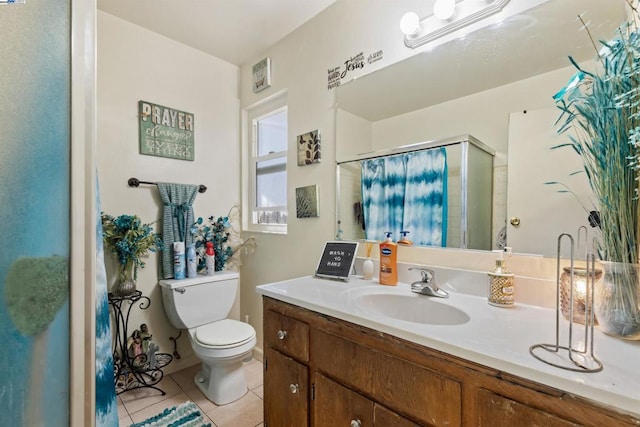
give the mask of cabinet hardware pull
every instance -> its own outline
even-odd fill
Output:
[[[291,393],[295,394],[297,393],[299,389],[299,385],[297,384],[290,384],[289,388],[290,388]]]
[[[287,332],[282,330],[278,330],[277,334],[277,338],[280,340],[284,340],[287,336]]]
[[[350,427],[361,427],[362,425],[361,421],[358,419],[354,420],[351,420]]]

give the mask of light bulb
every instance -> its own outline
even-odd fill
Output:
[[[455,0],[436,0],[434,7],[434,15],[437,19],[445,21],[450,19],[454,14],[456,5],[455,4]]]
[[[402,16],[400,23],[400,28],[403,33],[408,36],[414,35],[418,33],[421,27],[419,18],[417,14],[413,12],[407,12]]]

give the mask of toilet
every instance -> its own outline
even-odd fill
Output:
[[[161,280],[162,298],[165,311],[170,322],[175,328],[188,330],[190,343],[195,353],[202,362],[202,369],[196,374],[194,381],[197,386],[208,399],[218,405],[228,404],[240,398],[248,391],[243,369],[243,360],[249,357],[256,342],[256,333],[253,327],[246,323],[227,318],[235,300],[239,281],[239,273],[230,271],[220,271],[211,276],[201,276],[178,280]]]

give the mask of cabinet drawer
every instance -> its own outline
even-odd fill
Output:
[[[495,427],[530,426],[559,427],[577,427],[577,424],[564,420],[556,416],[535,408],[526,405],[504,397],[484,389],[478,390],[478,413],[477,426]]]
[[[264,329],[266,345],[285,353],[298,360],[304,362],[308,362],[309,358],[309,326],[305,323],[284,315],[271,311],[267,311],[265,315],[265,320]]]
[[[406,419],[382,406],[378,404],[374,404],[374,425],[377,427],[391,427],[389,426],[398,427],[420,427],[419,425],[412,422]]]
[[[374,405],[372,401],[353,391],[329,379],[321,374],[316,374],[315,379],[315,390],[313,424],[314,427],[328,427],[358,425],[365,427],[370,427],[374,425]]]
[[[380,403],[397,412],[418,420],[426,425],[435,426],[445,425],[452,427],[461,425],[462,400],[461,383],[420,366],[399,359],[376,350],[315,329],[312,341],[313,361],[318,369],[341,382],[374,398]]]

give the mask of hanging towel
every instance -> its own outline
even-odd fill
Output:
[[[158,182],[157,184],[163,205],[163,233],[162,238],[165,245],[165,249],[162,253],[162,276],[166,279],[174,278],[173,267],[173,243],[181,241],[185,243],[185,247],[194,241],[193,236],[189,231],[194,222],[194,215],[192,206],[198,191],[198,186],[185,184],[165,183]]]

